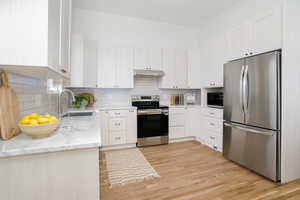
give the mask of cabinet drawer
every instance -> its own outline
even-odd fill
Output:
[[[173,108],[170,110],[169,117],[169,126],[172,127],[181,126],[185,126],[186,112],[187,111],[183,108]]]
[[[170,127],[179,126],[185,126],[185,115],[183,114],[175,114],[168,116],[170,117],[169,120],[169,125]]]
[[[223,124],[222,120],[218,119],[210,118],[206,117],[205,119],[204,117],[204,124],[205,128],[209,130],[210,131],[212,131],[218,133],[222,133],[223,128]]]
[[[113,132],[115,133],[111,133],[110,138],[110,145],[116,145],[125,144],[125,133],[123,132]]]
[[[170,127],[169,130],[169,137],[172,139],[185,137],[185,127]]]
[[[126,121],[125,119],[121,119],[118,118],[114,119],[110,119],[109,122],[109,130],[112,131],[121,131],[126,130]]]
[[[222,109],[206,108],[204,109],[203,110],[203,115],[207,117],[215,118],[219,119],[223,119],[223,111]]]
[[[126,117],[128,115],[129,111],[130,110],[113,110],[109,111],[106,112],[108,112],[108,116],[111,118],[122,117]]]
[[[215,132],[209,132],[208,135],[207,141],[207,145],[211,148],[217,151],[218,151],[222,152],[223,146],[223,139],[222,135],[214,133]]]

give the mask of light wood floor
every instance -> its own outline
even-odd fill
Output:
[[[101,171],[101,200],[263,200],[300,200],[300,180],[284,185],[280,186],[265,179],[223,158],[221,153],[213,151],[207,147],[196,142],[185,142],[161,146],[142,148],[141,150],[147,159],[159,174],[162,178],[144,181],[143,183],[131,184],[124,186],[118,186],[110,189],[108,183],[106,167],[104,154],[102,154]]]

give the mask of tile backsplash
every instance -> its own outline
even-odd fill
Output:
[[[160,103],[163,105],[170,105],[170,98],[172,95],[185,94],[191,93],[195,95],[197,100],[197,104],[201,103],[201,90],[184,90],[158,89],[158,78],[152,77],[135,77],[134,84],[134,89],[73,89],[76,94],[83,92],[89,92],[94,94],[97,101],[95,106],[98,107],[123,106],[127,106],[131,105],[131,95],[160,95],[161,99]]]
[[[41,79],[23,75],[17,74],[12,72],[8,74],[9,84],[11,88],[12,88],[16,91],[20,106],[21,116],[34,112],[42,114],[50,114],[58,116],[58,96],[59,92],[63,85],[63,80],[55,77],[47,76]],[[68,101],[67,97],[62,97],[62,109],[65,111],[67,108]]]

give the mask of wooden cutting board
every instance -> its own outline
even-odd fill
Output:
[[[9,87],[8,81],[8,77],[6,72],[2,72],[1,75],[2,82],[2,86],[0,88],[0,134],[2,139],[6,140],[11,138],[19,134],[20,130],[18,126],[18,122],[20,118],[20,111],[19,104],[17,96],[15,92],[12,88]]]

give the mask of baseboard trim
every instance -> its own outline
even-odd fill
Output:
[[[176,138],[169,139],[169,143],[186,142],[189,141],[194,141],[195,139],[195,137],[194,136],[190,136],[190,137]]]
[[[133,144],[129,144],[119,145],[109,146],[105,146],[100,148],[100,151],[105,151],[116,150],[127,149],[132,148],[136,148],[136,144],[135,143]]]

